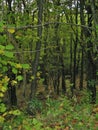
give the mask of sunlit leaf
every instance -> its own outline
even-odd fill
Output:
[[[4,94],[0,92],[0,96],[1,98],[4,97]]]
[[[16,68],[21,69],[22,67],[22,65],[20,64],[16,64]]]
[[[5,112],[6,111],[6,107],[5,104],[1,103],[0,106],[0,112]]]
[[[22,67],[25,69],[29,69],[30,68],[29,64],[22,64]]]
[[[19,75],[15,78],[19,81],[23,80],[23,76]]]
[[[17,84],[17,81],[16,80],[12,80],[11,83],[12,87],[13,86]]]
[[[13,52],[6,51],[5,50],[4,55],[10,58],[13,58]]]
[[[13,68],[12,67],[12,71],[15,75],[16,74],[18,73],[17,69]]]
[[[2,50],[0,50],[0,54],[4,54],[4,51]]]
[[[4,123],[5,118],[1,116],[0,117],[0,123]]]
[[[37,77],[40,77],[40,72],[37,72]]]
[[[31,79],[34,80],[34,76],[31,76]]]
[[[13,115],[20,115],[22,113],[18,110],[14,110],[13,113]]]
[[[5,46],[1,45],[0,44],[0,49],[3,50],[5,49]]]
[[[5,49],[10,50],[14,49],[14,46],[11,44],[7,45],[6,45]]]
[[[13,28],[9,28],[8,31],[9,33],[13,34],[15,31],[15,29]]]
[[[1,91],[4,92],[6,92],[7,88],[6,87],[2,87]]]

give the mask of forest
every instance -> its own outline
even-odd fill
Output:
[[[98,130],[98,63],[98,0],[0,0],[0,130]]]

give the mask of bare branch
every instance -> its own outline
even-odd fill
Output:
[[[19,31],[20,30],[32,29],[36,28],[35,29],[42,26],[43,27],[53,24],[58,24],[65,25],[63,24],[70,26],[68,25],[72,26],[81,27],[82,29],[82,27],[87,29],[90,30],[90,29],[95,30],[95,28],[84,25],[83,25],[72,23],[58,22],[47,22],[47,23],[36,25],[30,25],[18,27],[12,27],[14,30],[15,28],[15,32]],[[10,28],[11,29],[11,27],[6,27],[5,26],[4,32],[0,32],[0,35],[6,34],[8,29]]]

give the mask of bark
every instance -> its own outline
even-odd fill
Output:
[[[58,33],[59,33],[59,23],[56,23],[54,26],[54,34],[55,32],[54,36],[54,40],[57,42],[55,42],[57,47],[56,47],[55,51],[57,54],[58,55],[54,56],[54,59],[57,59],[55,60],[56,70],[55,68],[56,72],[54,70],[54,76],[55,74],[54,79],[54,90],[56,90],[56,92],[59,96],[59,92],[60,78],[61,74],[60,65],[60,56],[59,51],[60,53],[60,48],[59,44],[60,40]],[[60,22],[58,21],[60,21],[60,15],[59,14],[55,17],[56,21]],[[60,6],[60,1],[59,0],[54,3],[58,6]]]
[[[9,83],[8,84],[8,90],[9,96],[10,104],[15,106],[16,104],[17,106],[17,100],[16,91],[16,87],[14,84],[13,86],[11,82],[13,81],[11,80],[15,80],[15,74],[13,74],[11,65],[9,63],[8,65],[8,70],[7,74],[10,79]],[[8,0],[6,1],[8,4],[8,16],[9,18],[7,22],[9,23],[7,24],[15,24],[15,18],[16,17],[12,16],[13,11],[12,10],[12,0]],[[9,39],[12,43],[12,45],[13,43],[15,47],[16,43],[15,45],[16,42],[13,37],[13,35],[12,35],[8,32],[7,31],[7,35]],[[17,45],[16,48],[18,48]]]
[[[63,55],[62,54],[61,61],[61,69],[62,81],[62,93],[65,94],[66,93],[66,89],[65,78],[65,69],[63,68],[65,68],[63,59]]]
[[[38,68],[39,63],[40,51],[36,51],[34,61],[33,60],[34,64],[32,62],[32,75],[34,76],[34,80],[32,81],[31,88],[31,92],[30,97],[33,98],[34,97],[36,92],[37,82],[36,76]],[[43,8],[43,0],[39,0],[41,1],[37,0],[38,12],[38,25],[42,24],[42,20]],[[42,26],[39,26],[37,32],[38,40],[36,44],[36,50],[40,50],[41,49],[41,45],[42,31]]]
[[[9,12],[12,11],[12,5],[11,7],[12,1],[13,0],[7,0]]]
[[[12,68],[8,63],[8,69],[7,74],[10,79],[9,83],[8,84],[8,91],[10,104],[12,106],[16,106],[17,105],[17,101],[16,90],[16,86],[14,85],[12,85],[12,81],[15,80],[15,74],[13,74],[12,69]]]
[[[81,51],[82,51],[81,54],[82,52],[81,59],[81,65],[80,78],[80,86],[79,87],[81,91],[83,88],[83,80],[84,76],[83,78],[84,64],[84,51],[83,44],[82,40],[84,39],[84,35],[83,37],[84,31],[85,31],[83,27],[81,29],[81,38],[80,36],[81,40],[81,48],[82,46]],[[82,0],[80,0],[80,19],[81,25],[85,25],[84,11],[84,1]]]
[[[96,101],[96,65],[94,61],[94,55],[93,48],[93,44],[91,40],[93,40],[91,38],[92,34],[92,30],[87,31],[89,30],[87,30],[86,35],[86,39],[88,36],[89,39],[87,43],[87,68],[89,68],[87,71],[87,78],[88,82],[87,86],[89,91],[90,91],[91,103],[95,103]],[[91,11],[87,10],[88,14],[88,26],[91,27],[92,27],[92,21],[93,19],[92,18],[93,14],[92,16],[91,5],[90,8],[89,6],[90,10]]]
[[[48,90],[48,79],[47,68],[48,60],[47,62],[48,57],[48,53],[49,53],[46,48],[47,48],[48,44],[47,38],[49,41],[48,36],[49,38],[49,26],[47,25],[44,29],[44,49],[45,47],[44,52],[43,61],[42,65],[43,64],[41,68],[42,68],[42,78],[44,78],[44,82],[42,83],[46,86],[46,90]],[[48,7],[46,7],[46,8],[43,13],[44,13],[44,23],[50,22],[47,20],[49,20],[48,17],[49,13],[48,15],[49,11],[48,13]],[[48,3],[47,0],[44,0],[45,7]]]
[[[76,38],[74,42],[74,53],[73,51],[74,55],[73,59],[74,58],[73,72],[73,89],[77,88],[76,87],[76,57],[77,51],[78,37],[78,28],[76,26]],[[77,0],[76,10],[75,23],[78,24],[78,2]]]

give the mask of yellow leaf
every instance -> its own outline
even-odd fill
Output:
[[[40,77],[40,72],[37,72],[37,77]]]
[[[0,96],[1,98],[5,96],[4,95],[3,93],[0,93]]]
[[[31,79],[34,80],[34,76],[31,76]]]
[[[0,116],[0,123],[4,123],[4,119],[5,121],[4,117]]]
[[[2,87],[1,90],[2,92],[6,92],[7,88],[6,87]]]
[[[2,116],[3,117],[5,117],[8,113],[9,112],[5,112]]]
[[[17,81],[13,80],[12,79],[11,84],[13,86],[17,84]]]
[[[21,69],[22,67],[22,65],[20,64],[16,64],[16,68]]]
[[[5,83],[9,81],[9,79],[6,75],[2,80],[3,83]]]
[[[0,50],[0,54],[4,54],[4,51],[2,50]]]
[[[9,27],[8,32],[13,34],[15,31],[15,29],[14,28],[10,28]]]
[[[1,77],[4,75],[0,74],[0,78]]]

